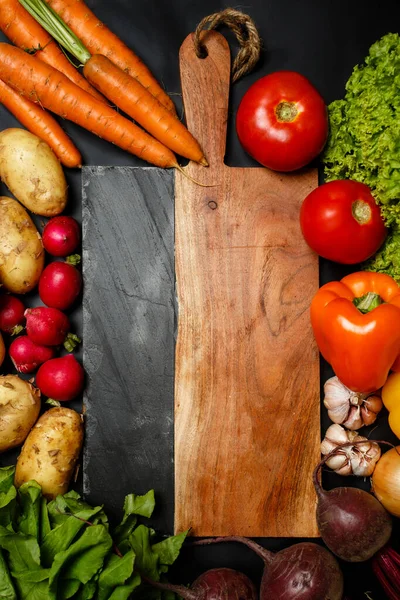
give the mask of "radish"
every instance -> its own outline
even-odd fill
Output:
[[[41,275],[39,282],[39,295],[43,303],[50,307],[64,310],[70,307],[74,303],[80,292],[82,284],[82,280],[80,272],[72,265],[65,262],[53,262],[46,266]]]
[[[47,307],[37,307],[35,308],[30,308],[25,311],[26,323],[26,330],[29,337],[34,343],[50,346],[62,344],[70,328],[70,323],[67,315],[55,308]]]
[[[39,369],[36,376],[36,385],[46,397],[62,402],[69,401],[75,398],[83,391],[84,385],[84,371],[81,365],[72,354],[66,356],[52,359],[43,364]]]
[[[317,508],[317,521],[320,534],[327,547],[336,555],[343,560],[350,562],[362,562],[368,560],[388,542],[392,531],[392,518],[379,501],[371,494],[359,488],[347,487],[337,487],[327,491],[322,488],[320,477],[320,469],[326,462],[343,447],[365,442],[351,442],[336,447],[334,451],[326,455],[314,470],[313,479],[318,501]],[[375,440],[378,443],[389,443]]]
[[[228,568],[220,568],[207,571],[198,577],[193,584],[190,589],[183,586],[179,586],[171,584],[155,582],[145,578],[144,579],[153,586],[159,589],[176,593],[182,598],[188,600],[258,600],[258,596],[254,585],[248,577],[242,573]]]
[[[54,349],[41,345],[35,344],[28,336],[24,335],[14,339],[9,348],[9,355],[17,371],[21,373],[30,373],[36,370],[38,366],[53,358],[55,354]]]
[[[80,241],[80,228],[77,222],[74,218],[66,216],[56,216],[48,221],[43,230],[42,235],[42,241],[45,249],[50,255],[58,257],[65,257],[73,253]]]
[[[7,294],[0,296],[0,331],[2,331],[11,334],[19,333],[23,328],[25,307],[21,300],[14,296]]]

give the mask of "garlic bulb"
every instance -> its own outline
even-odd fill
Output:
[[[326,455],[335,450],[339,445],[351,442],[361,442],[365,440],[365,443],[340,448],[331,458],[326,461],[327,466],[339,474],[344,476],[353,475],[364,477],[370,476],[373,473],[375,466],[381,455],[381,451],[379,446],[376,442],[370,441],[366,438],[358,435],[358,432],[345,430],[340,424],[333,424],[327,430],[324,439],[321,444],[321,454]]]
[[[356,430],[365,425],[370,425],[375,422],[378,414],[382,408],[383,404],[378,392],[374,392],[372,395],[353,392],[348,388],[335,376],[327,380],[324,386],[325,397],[324,398],[324,405],[328,410],[328,414],[330,418],[334,423],[341,424],[348,429],[352,430]]]

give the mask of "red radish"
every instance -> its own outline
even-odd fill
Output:
[[[43,364],[39,369],[36,376],[36,385],[46,397],[62,402],[71,400],[78,396],[83,391],[84,385],[84,371],[81,365],[72,354],[66,356],[52,359]]]
[[[1,296],[0,297],[0,330],[7,333],[16,333],[15,328],[19,328],[24,322],[24,318],[25,306],[19,298],[6,294]]]
[[[66,216],[56,216],[48,221],[43,230],[42,237],[43,244],[45,249],[50,255],[58,257],[65,257],[73,253],[80,241],[80,229],[78,223],[74,218]]]
[[[25,311],[26,323],[26,330],[29,337],[34,343],[49,346],[55,346],[63,343],[70,328],[70,323],[68,317],[58,309],[49,307],[37,307],[35,308],[30,308]]]
[[[9,348],[9,355],[17,371],[21,373],[30,373],[36,370],[40,365],[53,358],[55,354],[54,349],[41,345],[35,344],[28,336],[24,335],[14,339]]]
[[[39,295],[43,303],[50,307],[57,308],[61,310],[65,310],[71,306],[78,296],[80,292],[82,284],[82,280],[80,272],[72,265],[65,262],[53,262],[46,266],[41,275],[39,282]]]

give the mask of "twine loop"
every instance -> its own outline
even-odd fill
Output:
[[[215,29],[221,25],[226,25],[233,31],[240,45],[240,49],[233,62],[232,67],[232,81],[234,82],[250,72],[258,61],[260,56],[262,43],[255,24],[250,16],[238,10],[231,8],[226,8],[220,12],[212,14],[202,19],[195,30],[193,39],[195,48],[196,55],[200,58],[205,58],[207,55],[207,51],[201,40],[201,33],[208,25],[207,30]]]

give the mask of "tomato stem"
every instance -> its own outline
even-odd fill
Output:
[[[278,120],[282,122],[291,122],[297,117],[298,113],[295,103],[286,101],[281,101],[277,106],[275,110],[276,115]]]
[[[358,223],[362,225],[368,223],[371,219],[372,213],[371,208],[368,203],[367,203],[362,200],[355,200],[352,205],[352,214],[354,218]]]

